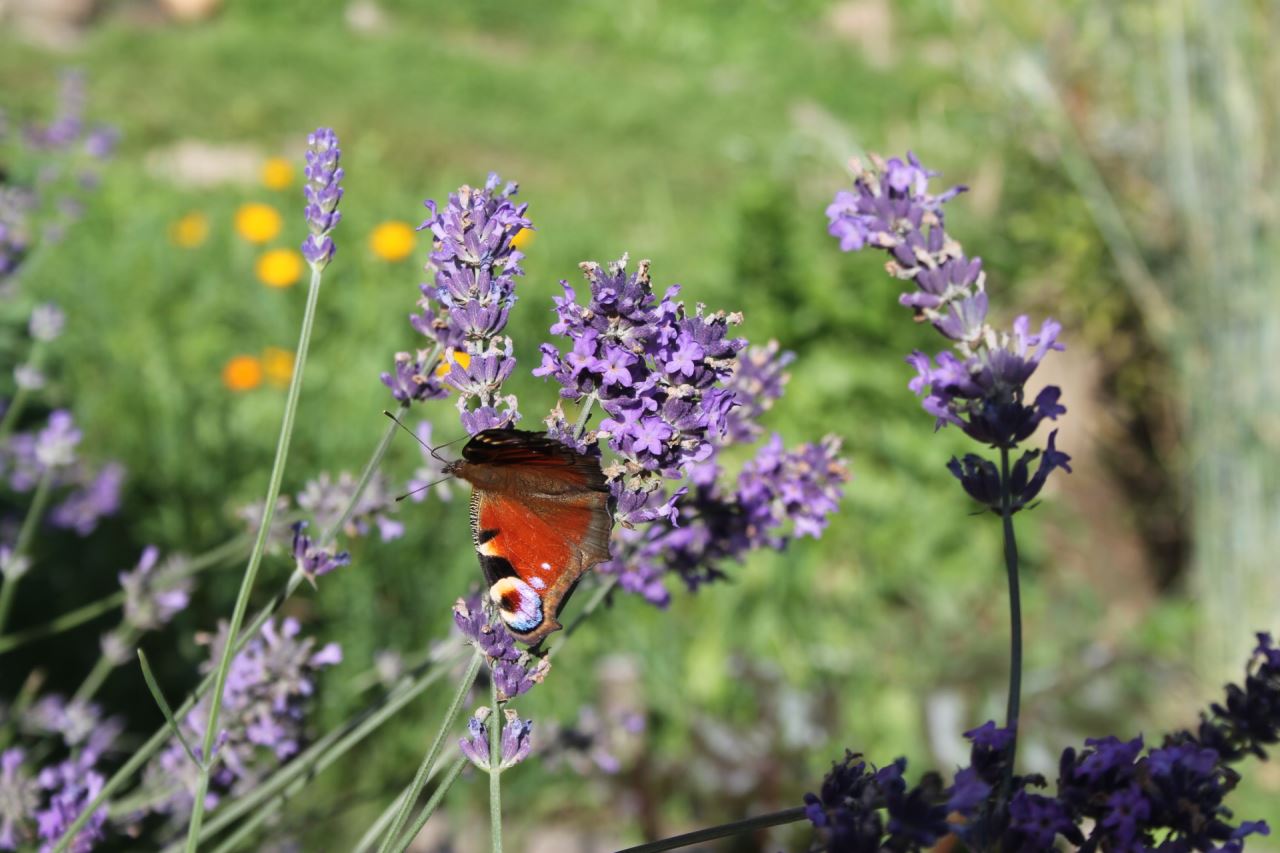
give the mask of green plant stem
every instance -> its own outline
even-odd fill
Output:
[[[477,678],[484,656],[480,651],[476,650],[427,753],[420,765],[411,784],[406,790],[403,802],[388,833],[379,849],[379,853],[386,853],[393,848],[396,839],[408,818],[411,809],[426,783],[430,771],[437,759],[448,731],[457,717],[469,691]]]
[[[84,809],[58,841],[53,853],[64,853],[75,835],[103,803],[124,785],[155,754],[164,746],[169,735],[167,725],[162,725],[108,780],[98,794]],[[306,576],[295,568],[281,591],[277,593],[238,636],[233,645],[233,651],[238,653],[251,638],[256,636],[266,622],[302,583]],[[194,691],[173,714],[180,720],[209,689],[213,682],[213,673],[204,678]],[[384,436],[366,468],[376,469],[385,453],[389,440]],[[351,510],[362,496],[363,489],[356,488],[342,517],[349,517]],[[372,473],[360,480],[366,485]]]
[[[354,494],[357,498],[362,495],[381,463],[394,436],[397,426],[394,421],[388,424],[374,451],[362,472],[355,489]],[[318,545],[322,548],[331,543],[349,520],[358,501],[352,500],[332,527],[322,533]],[[408,411],[409,403],[403,402],[395,415],[400,418]]]
[[[387,805],[376,820],[369,826],[353,848],[353,853],[367,853],[373,849],[398,812],[407,793],[407,789],[402,791],[391,803]]]
[[[29,393],[28,389],[20,386],[16,391],[13,398],[0,423],[0,442],[11,434],[20,414],[24,410]]]
[[[266,548],[286,465],[315,316],[322,277],[321,268],[313,267],[295,358],[295,365],[285,404],[275,457],[270,477],[258,534],[244,574],[227,632],[228,639],[217,667],[203,740],[202,753],[207,762],[198,775],[188,830],[186,850],[195,853],[203,819],[221,708],[221,702],[234,653],[230,638],[237,637],[243,623],[258,570]]]
[[[449,658],[431,667],[410,680],[403,682],[385,694],[380,705],[364,710],[358,716],[323,736],[249,792],[232,802],[221,806],[206,824],[199,840],[203,842],[253,809],[273,812],[314,777],[331,765],[447,673],[455,658]]]
[[[73,700],[82,702],[87,701],[97,692],[110,674],[119,664],[110,660],[104,653],[98,659],[89,673],[73,695]],[[137,642],[141,633],[134,628],[130,627],[125,629],[124,643],[132,648]]]
[[[0,637],[0,654],[4,653],[32,641],[45,638],[70,630],[122,605],[125,600],[124,590],[118,590],[108,596],[64,614],[44,624]],[[238,556],[248,543],[247,537],[238,536],[191,559],[181,573],[183,577],[193,575],[226,561],[231,557]]]
[[[32,501],[18,535],[11,558],[15,563],[27,555],[40,519],[43,515],[51,494],[54,470],[47,467],[38,481]],[[20,577],[6,577],[0,586],[0,634],[3,632],[14,601],[16,590]]]
[[[489,730],[489,803],[492,853],[502,853],[501,781],[502,767],[501,740],[502,719],[495,678],[490,678],[490,708],[491,714]]]
[[[656,853],[688,846],[702,842],[749,832],[760,829],[796,822],[805,819],[805,807],[801,806],[711,827],[624,849],[617,853]]]
[[[1011,644],[1010,649],[1011,667],[1007,705],[1006,726],[1012,733],[1006,770],[1006,788],[1012,781],[1014,760],[1016,756],[1020,702],[1023,652],[1022,643],[1022,626],[1017,546],[1012,519],[1013,513],[1009,466],[1009,450],[1001,447],[1001,513],[1005,561],[1008,581],[1011,631]]]
[[[405,834],[402,841],[394,847],[392,853],[403,853],[422,829],[438,807],[444,796],[456,781],[467,763],[466,757],[460,757],[451,766]]]
[[[585,399],[582,404],[579,415],[574,427],[574,435],[580,437],[587,423],[592,409],[598,397],[597,393],[592,391]]]

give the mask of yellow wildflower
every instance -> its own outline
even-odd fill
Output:
[[[258,258],[255,269],[258,278],[267,286],[281,288],[292,286],[300,280],[303,269],[303,261],[301,256],[295,249],[277,248],[266,251]]]
[[[280,213],[272,206],[264,203],[254,202],[242,205],[237,211],[235,217],[235,227],[240,236],[250,243],[261,244],[268,242],[280,233],[282,222]]]
[[[229,389],[238,392],[249,390],[257,387],[262,383],[263,371],[262,365],[258,359],[249,355],[238,355],[229,360],[224,367],[222,373],[223,384]]]
[[[442,378],[450,372],[453,363],[456,363],[464,369],[470,366],[471,357],[466,351],[458,351],[451,348],[446,350],[445,354],[435,371],[436,378]]]
[[[261,361],[266,378],[271,384],[281,387],[288,385],[293,375],[294,363],[294,355],[291,351],[274,347],[266,347],[263,352]]]
[[[171,224],[169,234],[171,241],[178,246],[184,248],[194,248],[200,246],[207,239],[209,232],[209,221],[206,215],[198,211],[193,211],[186,214]]]
[[[375,255],[385,261],[396,262],[404,260],[412,253],[416,240],[416,235],[412,225],[402,221],[387,221],[379,224],[371,232],[369,243],[371,249]]]
[[[523,252],[533,241],[537,233],[529,228],[523,228],[513,236],[511,240],[511,245],[518,250]]]
[[[271,157],[264,162],[261,172],[261,179],[264,186],[272,190],[282,190],[287,189],[293,184],[294,176],[294,165],[290,160],[280,157]]]

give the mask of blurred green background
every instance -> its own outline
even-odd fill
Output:
[[[254,271],[263,249],[296,246],[305,231],[298,183],[272,190],[260,181],[268,157],[300,162],[306,134],[320,124],[338,131],[347,175],[338,256],[326,277],[285,490],[295,492],[320,471],[359,470],[382,431],[389,396],[376,377],[417,340],[408,325],[428,248],[422,240],[402,262],[379,257],[368,241],[381,221],[420,222],[423,202],[495,172],[518,182],[535,226],[511,327],[523,368],[515,385],[528,424],[554,403],[554,389],[527,375],[551,319],[550,300],[583,260],[652,259],[655,284],[682,283],[687,299],[745,313],[744,334],[797,352],[788,393],[766,418],[791,443],[841,435],[854,475],[826,537],[757,558],[663,612],[625,595],[586,625],[521,710],[548,730],[624,687],[648,722],[615,775],[535,760],[509,776],[509,845],[515,850],[595,849],[797,804],[845,747],[949,771],[960,759],[958,732],[1002,713],[1007,669],[1006,603],[996,524],[978,515],[943,466],[968,446],[954,430],[936,433],[907,388],[906,352],[941,348],[930,328],[913,325],[878,257],[842,255],[826,232],[825,203],[848,179],[847,158],[864,150],[899,156],[907,148],[970,192],[949,206],[950,230],[986,262],[995,315],[1062,318],[1068,351],[1045,362],[1043,380],[1062,384],[1068,412],[1059,441],[1075,465],[1019,523],[1026,568],[1026,764],[1052,775],[1059,750],[1087,736],[1148,734],[1190,723],[1242,661],[1250,630],[1276,627],[1277,405],[1277,291],[1267,272],[1276,249],[1273,117],[1259,94],[1277,75],[1264,35],[1275,24],[1249,5],[1211,16],[1194,4],[1068,2],[1051,11],[991,0],[565,3],[221,2],[190,17],[138,2],[15,5],[0,25],[0,101],[15,116],[42,114],[65,66],[86,71],[90,116],[119,126],[123,146],[66,242],[26,275],[25,288],[68,309],[52,395],[86,424],[85,452],[128,465],[127,510],[54,570],[24,580],[18,624],[35,624],[110,591],[143,544],[199,553],[238,532],[234,509],[263,494],[285,394],[271,383],[236,392],[223,381],[229,359],[294,346],[305,288],[265,288]],[[288,604],[312,634],[343,643],[346,661],[322,678],[317,733],[361,708],[375,651],[417,652],[447,631],[449,605],[478,581],[461,501],[403,506],[404,539],[351,542],[355,563]],[[408,710],[285,811],[280,828],[308,849],[343,849],[409,779],[448,697],[444,687]],[[204,575],[194,606],[148,648],[172,696],[191,683],[204,652],[191,638],[229,613],[239,577],[231,570]],[[72,690],[97,656],[97,633],[109,619],[6,658],[5,687],[43,666],[51,686]],[[140,732],[159,721],[134,667],[115,671],[101,696]],[[453,791],[441,819],[467,850],[482,843],[482,787],[475,778]],[[245,202],[267,202],[284,215],[281,235],[257,248],[236,235],[234,213]],[[1258,766],[1237,803],[1242,818],[1279,817],[1280,772]],[[724,843],[725,851],[802,847],[805,828]],[[419,449],[399,435],[384,469],[400,484],[418,467]],[[423,407],[442,441],[462,435],[448,401]],[[174,224],[193,213],[209,226],[198,246],[175,243]],[[268,561],[258,586],[263,601],[292,569],[282,556]]]

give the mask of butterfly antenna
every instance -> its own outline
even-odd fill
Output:
[[[446,481],[452,479],[451,475],[442,478],[424,485],[398,496],[394,499],[397,503],[405,499],[428,489],[438,484]]]
[[[383,410],[383,414],[393,421],[397,425],[411,436],[438,461],[444,464],[449,464],[451,460],[446,460],[437,453],[438,448],[434,448],[421,439],[418,435],[400,420],[391,412],[387,410]],[[442,448],[454,442],[451,442],[438,446]]]

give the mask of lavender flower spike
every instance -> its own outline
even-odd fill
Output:
[[[336,134],[330,128],[319,128],[309,136],[306,157],[304,196],[306,200],[305,214],[310,232],[300,247],[304,256],[314,269],[324,269],[337,249],[329,235],[341,218],[338,206],[344,192],[340,185],[345,171],[339,166],[340,150]]]

